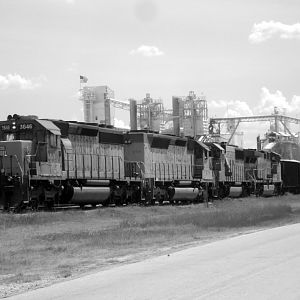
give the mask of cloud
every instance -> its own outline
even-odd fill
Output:
[[[270,115],[274,113],[274,106],[278,110],[279,114],[288,114],[292,116],[300,115],[300,96],[294,95],[290,101],[286,98],[282,92],[278,90],[272,93],[268,88],[262,86],[260,94],[260,100],[258,105],[250,108],[247,102],[238,100],[229,100],[231,101],[217,100],[219,101],[214,100],[209,103],[209,111],[221,117],[229,117],[261,115]]]
[[[270,21],[263,21],[261,22],[253,25],[251,33],[249,36],[249,41],[252,43],[260,43],[277,36],[282,39],[300,39],[300,23],[296,23],[292,25],[290,25],[284,24],[280,22]]]
[[[120,120],[116,118],[114,118],[114,126],[118,128],[129,129],[130,127],[129,125],[125,124],[124,120]]]
[[[260,100],[258,105],[251,108],[246,101],[234,100],[226,101],[222,100],[214,101],[216,100],[211,101],[209,108],[213,111],[219,116],[224,117],[252,116],[263,115],[270,115],[274,113],[275,106],[279,114],[284,114],[295,115],[300,114],[300,96],[294,95],[290,101],[288,101],[281,91],[277,90],[274,93],[270,92],[268,88],[262,86],[260,94]]]
[[[293,112],[297,115],[299,115],[300,113],[300,96],[298,96],[294,95],[292,98],[291,102],[291,106],[293,110]]]
[[[25,78],[18,74],[10,74],[6,75],[0,75],[0,89],[5,90],[10,88],[14,88],[24,90],[31,90],[40,87],[42,84],[42,82],[46,81],[46,78],[43,76],[33,79],[29,79]]]
[[[70,98],[75,99],[80,99],[81,95],[81,93],[82,92],[78,91],[70,96],[72,97]]]
[[[131,50],[129,53],[131,55],[140,55],[148,57],[155,56],[159,56],[164,55],[164,52],[163,52],[155,46],[142,45],[136,49]]]
[[[274,113],[274,108],[275,106],[280,115],[281,114],[293,117],[299,118],[300,114],[300,96],[294,95],[289,101],[287,98],[281,91],[277,90],[275,92],[271,92],[268,88],[262,86],[260,94],[260,100],[258,105],[250,107],[247,102],[238,100],[224,101],[225,100],[212,101],[208,103],[209,115],[214,118],[221,117],[243,117],[265,115],[270,115]],[[255,143],[257,134],[263,134],[270,129],[270,122],[243,122],[238,126],[237,132],[244,132],[244,147],[256,147]],[[300,131],[291,124],[290,129],[293,132]],[[230,124],[222,126],[221,131],[226,133],[226,126],[230,126]],[[238,139],[234,142],[238,143]]]
[[[258,114],[270,114],[274,112],[274,107],[276,107],[280,115],[281,114],[287,114],[295,116],[300,114],[300,96],[298,96],[294,95],[291,100],[292,101],[288,101],[281,91],[278,90],[273,93],[270,92],[266,87],[262,87],[261,92],[261,96],[260,94],[261,101],[260,105],[255,108],[255,112]]]
[[[227,101],[221,100],[217,101],[213,100],[210,104],[210,109],[213,109],[214,112],[218,112],[218,111],[223,113],[224,117],[229,117],[248,116],[252,116],[253,112],[249,106],[245,101],[235,100]]]
[[[289,110],[290,112],[290,105],[285,97],[282,92],[278,90],[273,93],[270,92],[266,87],[262,87],[261,89],[260,98],[261,100],[259,106],[256,107],[255,110],[258,114],[270,114],[274,112],[274,106],[275,108],[276,106],[280,113],[285,112],[283,111]]]

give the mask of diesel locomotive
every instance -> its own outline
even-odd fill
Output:
[[[160,134],[146,130],[138,130],[126,131],[97,124],[72,121],[41,119],[34,116],[20,116],[15,114],[0,122],[0,206],[18,211],[28,207],[34,209],[45,208],[49,209],[55,206],[75,204],[80,206],[101,204],[105,206],[112,204],[119,205],[130,203],[154,204],[166,201],[170,203],[207,201],[211,198],[218,197],[250,195],[252,193],[259,195],[268,195],[279,194],[283,191],[280,155],[270,151],[258,151],[254,149],[242,149],[235,146],[210,142],[205,143],[192,138]]]

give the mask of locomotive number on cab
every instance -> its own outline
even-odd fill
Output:
[[[30,123],[23,123],[25,124],[20,124],[19,129],[22,130],[32,130],[33,129],[33,125]]]

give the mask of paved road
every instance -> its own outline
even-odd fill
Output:
[[[249,299],[300,299],[300,224],[296,224],[236,237],[181,251],[172,254],[154,258],[138,263],[122,266],[44,288],[13,297],[8,299],[25,300],[70,299],[74,300],[85,299],[126,299],[130,300],[139,299],[164,299]]]

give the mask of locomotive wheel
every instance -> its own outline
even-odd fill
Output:
[[[151,190],[147,190],[149,191],[145,191],[145,204],[148,205],[155,205],[155,200],[153,196],[154,196],[153,193],[153,191]]]
[[[151,206],[155,205],[155,199],[153,197],[150,201],[150,205],[153,205]]]
[[[34,198],[35,199],[31,199],[29,203],[30,204],[30,208],[34,211],[37,211],[38,209],[38,199]]]
[[[114,202],[115,206],[121,206],[122,205],[120,197],[114,197]]]
[[[163,205],[164,200],[164,196],[161,196],[159,199],[159,205]]]
[[[225,187],[224,186],[220,186],[219,189],[218,194],[218,198],[221,199],[225,198]]]
[[[52,210],[54,206],[54,202],[52,201],[45,201],[45,208],[46,210],[51,211]]]
[[[110,203],[110,199],[106,200],[106,201],[101,203],[103,207],[108,207]]]
[[[194,201],[194,203],[199,203],[203,202],[203,197],[202,193],[199,193]]]
[[[118,196],[116,198],[115,202],[117,206],[123,206],[124,204],[127,205],[128,203],[127,195],[126,191],[122,193]]]
[[[130,199],[127,194],[126,194],[123,200],[123,204],[126,205],[128,205],[130,203]]]
[[[136,187],[133,187],[131,198],[131,203],[140,203],[138,204],[142,203],[142,197],[140,188],[138,186],[134,186]]]

